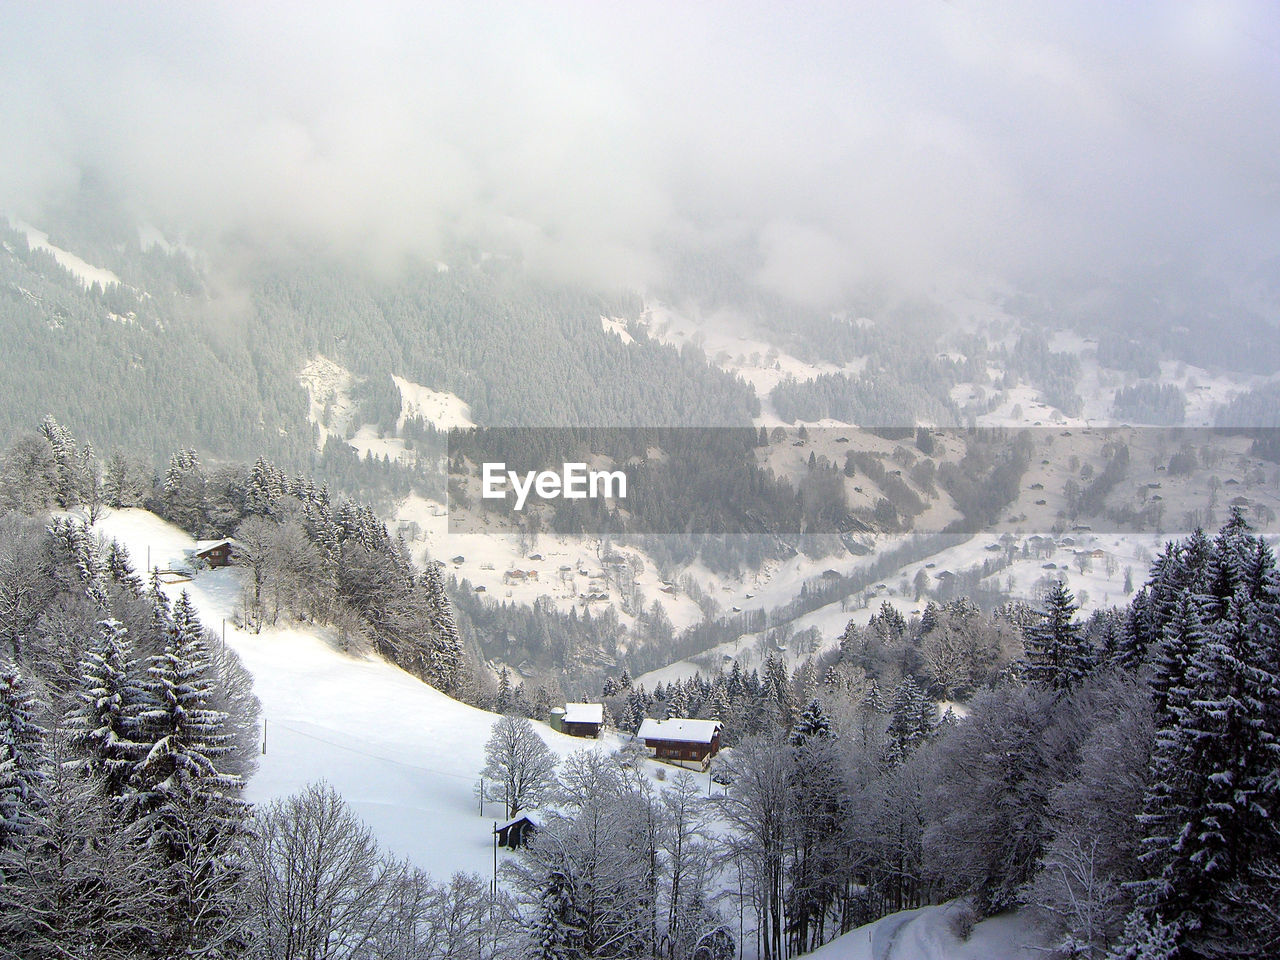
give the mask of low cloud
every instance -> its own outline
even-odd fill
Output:
[[[800,301],[830,304],[869,280],[926,289],[941,276],[1111,269],[1167,257],[1275,254],[1280,195],[1274,145],[1280,141],[1280,33],[1266,4],[1192,3],[1010,8],[956,0],[865,8],[850,4],[621,4],[276,6],[255,12],[247,5],[14,5],[0,15],[8,51],[0,68],[0,117],[7,143],[0,155],[0,207],[34,222],[90,172],[110,183],[136,216],[182,229],[208,245],[227,238],[319,244],[382,264],[403,256],[442,257],[460,242],[522,255],[532,268],[559,277],[642,287],[663,281],[671,247],[739,250],[759,284]]]

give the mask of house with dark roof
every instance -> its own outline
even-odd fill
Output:
[[[235,547],[235,541],[229,538],[197,541],[195,547],[187,552],[190,559],[193,563],[211,568],[224,567],[230,565]]]
[[[542,826],[541,820],[536,811],[526,811],[519,812],[513,817],[502,824],[495,824],[494,829],[498,845],[513,849],[528,843]]]

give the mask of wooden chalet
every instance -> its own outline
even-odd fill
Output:
[[[707,769],[711,758],[719,752],[722,723],[717,720],[701,720],[682,718],[671,718],[666,720],[644,719],[636,736],[642,739],[654,758],[699,769]]]
[[[517,815],[502,824],[495,824],[494,829],[497,845],[513,849],[528,843],[541,826],[540,819],[535,811],[519,811]]]
[[[551,710],[550,723],[553,729],[571,736],[593,738],[598,738],[603,724],[603,703],[567,703],[564,708],[556,707]]]
[[[197,541],[195,548],[188,552],[192,562],[212,568],[225,567],[231,564],[232,557],[236,542],[229,538]]]

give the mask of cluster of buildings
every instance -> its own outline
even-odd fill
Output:
[[[672,717],[666,720],[644,719],[637,733],[637,739],[642,740],[652,758],[684,767],[705,771],[720,749],[722,726],[720,721]],[[600,703],[566,703],[564,707],[556,707],[551,710],[550,725],[559,732],[575,737],[598,738],[604,723],[604,705]],[[514,848],[528,841],[542,825],[537,811],[525,810],[504,823],[494,825],[495,842],[498,846]]]
[[[644,719],[637,733],[637,738],[642,740],[653,758],[706,771],[712,757],[719,753],[722,724],[717,720],[703,720],[673,717],[665,720]],[[598,738],[603,724],[605,707],[600,703],[568,703],[563,707],[552,708],[550,723],[552,728],[567,735],[588,738]]]

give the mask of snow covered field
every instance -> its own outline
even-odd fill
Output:
[[[409,418],[419,417],[442,430],[477,426],[472,419],[469,405],[452,393],[432,389],[393,374],[392,378],[401,395],[402,403],[397,429],[402,429]]]
[[[730,312],[685,316],[666,304],[654,301],[646,304],[642,322],[653,339],[677,346],[692,342],[700,347],[713,364],[738,376],[752,387],[761,399],[762,409],[755,425],[770,427],[785,425],[773,410],[768,396],[778,383],[789,377],[799,380],[812,380],[824,373],[845,373],[856,376],[865,364],[864,358],[842,365],[831,363],[810,363],[784,352],[762,339],[744,334],[745,323],[741,317]],[[839,421],[823,420],[811,425],[839,426]]]
[[[323,355],[317,355],[304,365],[298,376],[298,381],[307,392],[309,401],[309,419],[319,427],[318,448],[322,450],[325,442],[329,436],[343,438],[355,412],[355,405],[351,397],[351,390],[355,382],[353,375],[347,370]]]

